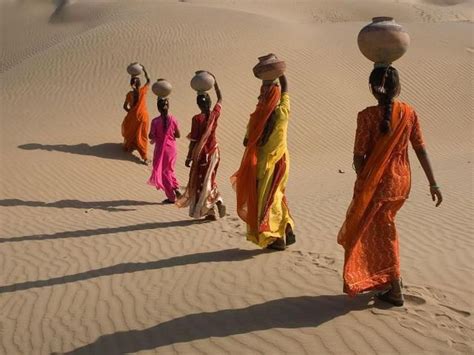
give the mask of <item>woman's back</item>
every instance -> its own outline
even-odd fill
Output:
[[[175,144],[175,135],[178,128],[176,118],[172,115],[169,114],[166,118],[161,115],[153,119],[151,125],[150,133],[150,137],[153,137],[156,141],[161,143],[166,140],[166,144]]]
[[[410,142],[415,150],[424,146],[423,138],[416,112],[407,104],[403,103],[406,108],[403,120],[408,120],[405,133],[401,138],[393,150],[382,180],[376,194],[376,200],[390,200],[407,198],[410,190],[411,182],[410,166],[408,156],[408,143]],[[370,156],[376,144],[385,134],[380,131],[380,123],[384,116],[385,110],[385,106],[371,106],[360,112],[357,119],[357,128],[354,149],[354,154],[362,156]]]

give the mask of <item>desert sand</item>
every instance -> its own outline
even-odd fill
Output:
[[[0,1],[1,45],[0,345],[1,354],[241,353],[373,354],[470,353],[474,352],[473,261],[473,52],[473,1],[451,0],[282,0],[108,1],[76,0],[53,17],[54,6],[50,0]],[[406,302],[403,308],[388,308],[368,294],[351,299],[342,293],[343,250],[335,241],[352,193],[355,177],[351,163],[357,112],[375,103],[366,85],[372,64],[359,53],[355,39],[360,28],[374,16],[391,15],[409,31],[413,42],[407,54],[396,63],[403,84],[401,99],[413,105],[419,116],[435,172],[446,201],[436,209],[429,195],[428,182],[412,153],[413,184],[411,196],[398,216]],[[225,99],[218,131],[222,154],[218,180],[230,216],[210,224],[188,219],[187,211],[159,203],[166,196],[146,184],[151,169],[121,150],[120,125],[125,114],[121,107],[129,86],[125,67],[134,60],[145,64],[153,79],[164,77],[175,86],[169,102],[184,135],[189,133],[191,118],[197,110],[189,81],[196,69],[210,70],[217,76]],[[297,244],[283,252],[261,251],[244,239],[245,226],[235,215],[235,197],[228,179],[238,167],[243,150],[242,141],[247,120],[256,103],[260,84],[250,72],[258,56],[273,51],[286,61],[292,105],[289,145],[292,162],[287,194],[296,225]],[[180,139],[177,175],[184,186],[188,170],[183,166],[188,142]],[[157,114],[154,98],[150,91],[147,105],[152,118]]]

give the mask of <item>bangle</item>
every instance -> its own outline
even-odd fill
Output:
[[[441,189],[440,188],[439,186],[435,185],[430,185],[430,188],[437,190]]]

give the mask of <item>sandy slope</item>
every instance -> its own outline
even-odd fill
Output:
[[[473,80],[472,1],[327,1],[77,1],[51,22],[47,22],[54,7],[47,1],[1,1],[1,89],[0,304],[1,354],[25,354],[63,352],[109,354],[134,352],[185,353],[375,353],[467,353],[473,351],[473,294],[472,148]],[[417,107],[437,176],[447,199],[441,209],[433,208],[420,166],[413,160],[413,191],[398,219],[401,238],[402,269],[408,294],[406,308],[390,310],[364,296],[351,300],[341,294],[342,250],[334,240],[350,198],[354,177],[350,165],[356,113],[373,102],[366,85],[371,65],[359,54],[354,37],[362,25],[377,14],[392,14],[408,28],[413,44],[408,54],[397,64],[403,79],[403,99]],[[134,59],[145,63],[154,77],[166,77],[174,86],[171,107],[185,133],[196,110],[189,80],[195,69],[211,69],[221,82],[225,103],[219,130],[223,159],[218,177],[231,216],[210,225],[188,220],[186,212],[158,203],[165,197],[145,184],[150,169],[120,151],[121,104],[128,87],[124,67]],[[243,239],[244,226],[235,216],[235,199],[227,179],[240,163],[242,133],[255,102],[259,87],[250,70],[257,56],[272,50],[287,60],[292,102],[292,123],[289,135],[292,165],[288,196],[297,225],[298,244],[282,254],[258,251]],[[184,185],[187,172],[183,165],[187,142],[181,139],[178,175]],[[155,116],[155,104],[150,94],[148,109]]]

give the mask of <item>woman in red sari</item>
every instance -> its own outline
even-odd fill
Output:
[[[143,163],[147,165],[149,163],[147,155],[148,143],[148,131],[149,117],[146,104],[146,97],[150,82],[148,74],[143,66],[143,70],[146,80],[146,84],[142,87],[139,77],[133,76],[130,81],[130,85],[133,89],[127,95],[123,107],[127,114],[122,123],[121,129],[124,140],[123,145],[125,151],[132,152],[137,149],[143,161]]]
[[[192,120],[192,126],[191,133],[187,136],[190,141],[188,154],[186,159],[185,166],[190,168],[189,180],[184,194],[176,200],[176,205],[181,208],[189,206],[189,216],[193,218],[198,218],[205,217],[206,220],[214,221],[217,219],[215,208],[216,206],[221,219],[226,213],[226,209],[217,186],[216,177],[220,159],[220,152],[216,137],[216,130],[222,106],[222,95],[216,79],[214,87],[217,97],[217,103],[211,111],[212,102],[208,93],[199,93],[197,97],[196,101],[201,113],[194,116]]]
[[[354,165],[357,175],[352,202],[349,207],[345,221],[338,235],[338,243],[342,245],[345,251],[344,278],[344,291],[352,296],[365,291],[378,289],[383,290],[377,297],[396,306],[402,306],[404,302],[400,275],[398,234],[394,223],[396,214],[409,196],[411,181],[410,165],[408,158],[408,144],[412,145],[427,177],[433,201],[437,200],[436,207],[442,203],[441,192],[435,180],[425,147],[417,115],[413,108],[406,104],[393,99],[399,95],[401,87],[397,70],[391,67],[375,67],[370,76],[369,83],[372,92],[378,102],[377,106],[368,107],[358,114],[354,153]]]

